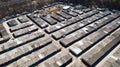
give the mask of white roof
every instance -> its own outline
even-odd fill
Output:
[[[71,7],[69,6],[64,6],[63,9],[67,9]]]

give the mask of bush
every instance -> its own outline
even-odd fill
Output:
[[[86,6],[90,6],[99,7],[103,7],[112,9],[116,9],[120,10],[120,0],[66,0],[69,2],[77,3],[78,4],[82,4]]]

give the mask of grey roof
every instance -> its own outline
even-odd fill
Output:
[[[119,42],[120,44],[120,13],[112,12],[108,10],[95,9],[89,8],[84,8],[77,10],[73,8],[75,7],[70,6],[71,11],[59,10],[58,11],[49,13],[45,16],[41,16],[41,14],[38,14],[39,12],[22,16],[16,17],[6,21],[1,24],[0,25],[0,67],[4,66],[11,67],[19,67],[17,66],[28,67],[28,66],[32,67],[36,66],[37,67],[89,67],[96,66],[103,67],[116,66],[116,67],[120,65],[120,59],[119,61],[120,56],[120,52],[118,47],[120,47]],[[65,5],[60,4],[64,7]]]

